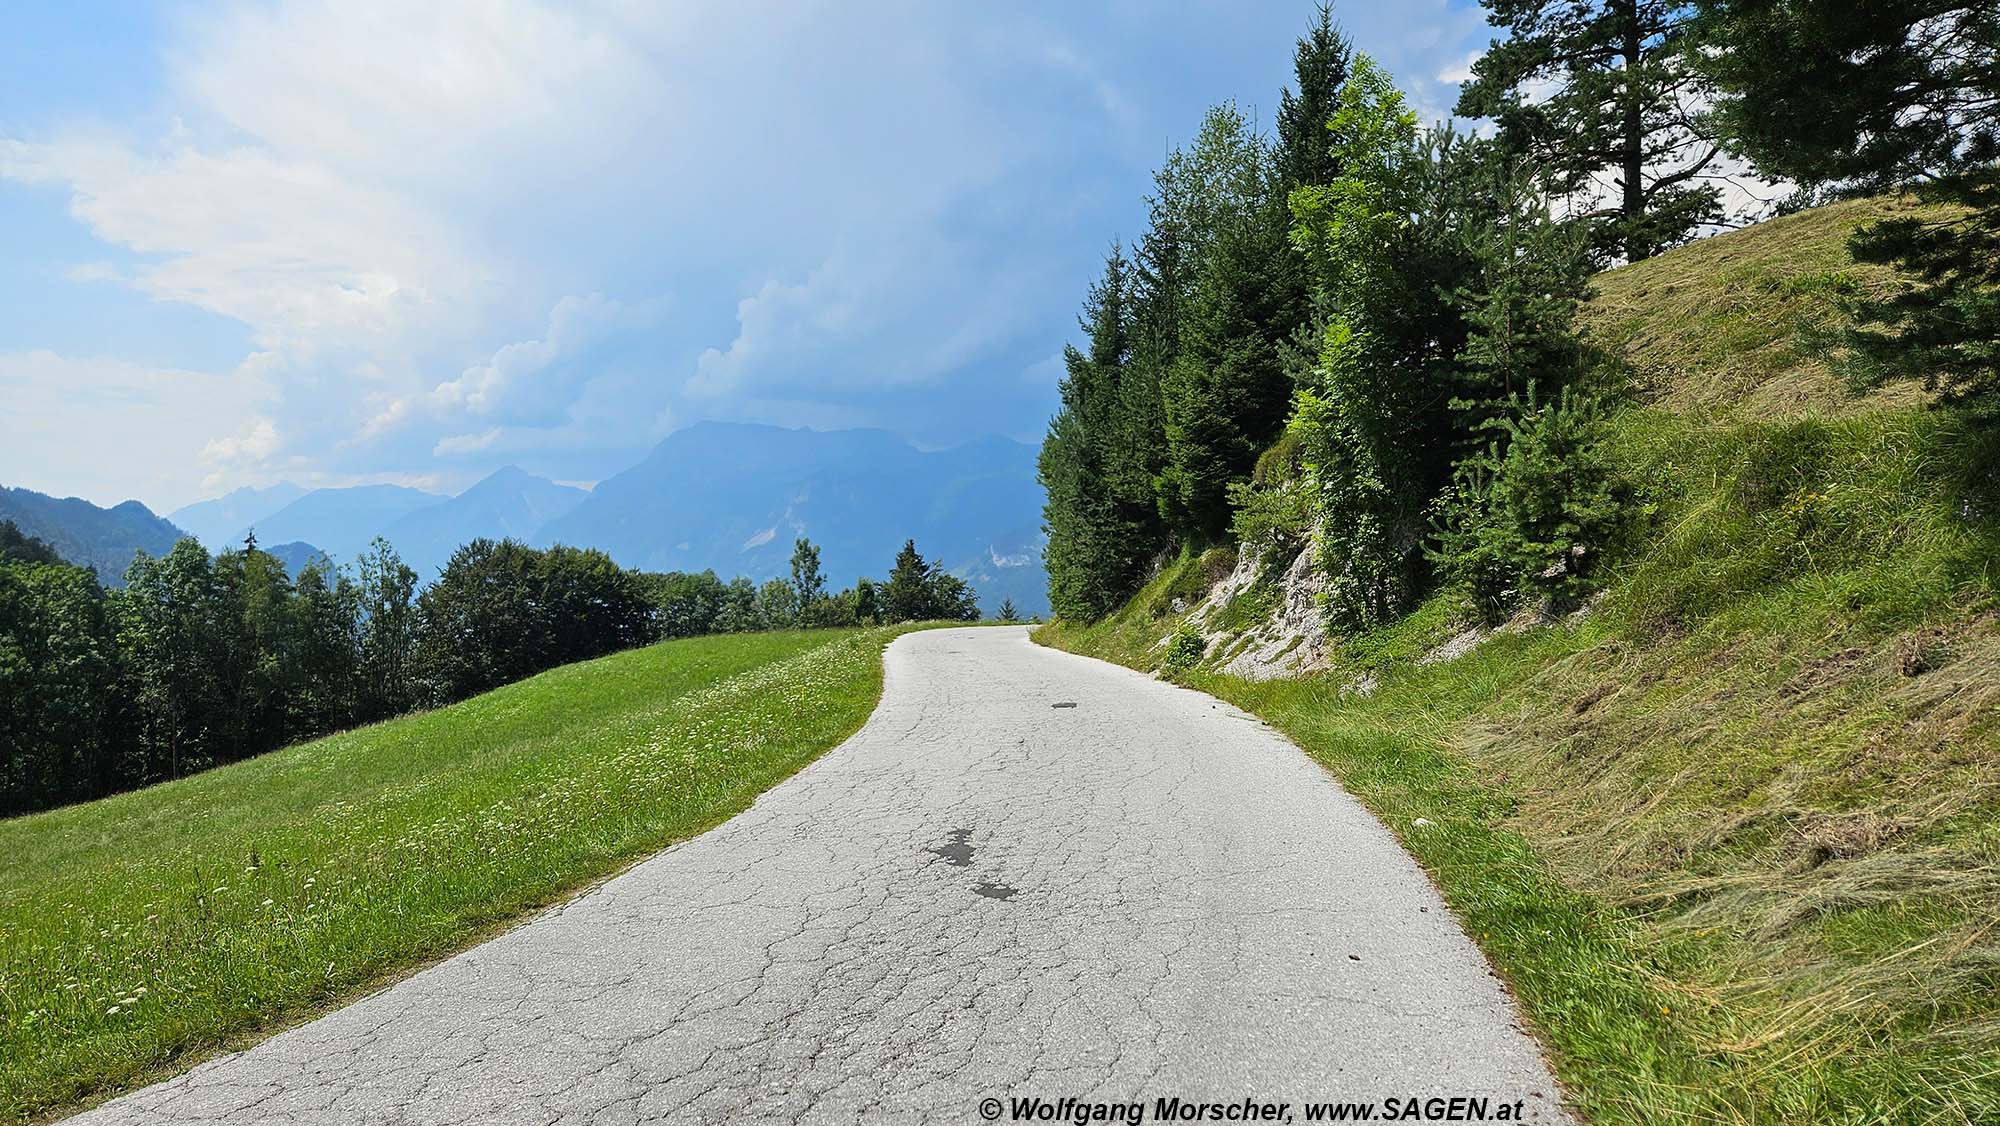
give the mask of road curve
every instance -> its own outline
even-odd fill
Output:
[[[1290,1101],[1369,1100],[1435,1095],[1521,1100],[1530,1120],[1562,1121],[1558,1091],[1502,988],[1422,873],[1380,824],[1292,745],[1237,709],[1114,666],[1034,646],[1016,627],[907,634],[888,648],[885,698],[863,731],[720,827],[655,856],[566,905],[330,1015],[83,1114],[73,1123],[304,1123],[979,1122],[982,1098],[1134,1100],[1163,1098]]]

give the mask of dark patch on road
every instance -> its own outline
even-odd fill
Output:
[[[969,865],[976,849],[968,843],[972,831],[968,829],[955,829],[949,832],[949,842],[941,846],[927,849],[927,851],[941,858],[949,864],[959,867],[965,867]]]
[[[977,895],[1003,901],[1007,901],[1017,894],[1017,889],[1009,886],[987,882],[982,882],[973,889]]]
[[[1050,706],[1057,709],[1074,708],[1078,706],[1074,701],[1063,701],[1054,703]]]

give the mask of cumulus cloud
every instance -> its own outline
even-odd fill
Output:
[[[1039,430],[1054,398],[1044,361],[1074,330],[1074,308],[1109,236],[1138,234],[1149,173],[1170,142],[1191,136],[1204,103],[1231,98],[1272,107],[1308,10],[1196,7],[1163,22],[1144,6],[1086,9],[1050,2],[975,8],[918,1],[642,4],[621,0],[269,0],[217,0],[169,17],[153,111],[125,121],[41,122],[0,140],[0,178],[62,190],[70,220],[124,257],[75,263],[66,280],[82,294],[115,285],[246,328],[252,354],[226,375],[235,404],[184,420],[186,439],[138,447],[183,458],[171,475],[114,448],[127,480],[194,480],[207,489],[282,474],[319,480],[471,478],[505,458],[558,477],[596,479],[629,463],[672,427],[703,417],[893,426],[932,442]],[[1434,81],[1477,43],[1478,10],[1423,0],[1396,10],[1347,12],[1356,40],[1437,100],[1449,97]],[[66,373],[34,376],[86,383],[109,371],[101,361],[57,359]],[[50,449],[53,462],[85,474],[79,455]]]
[[[459,412],[521,425],[554,422],[575,401],[577,389],[621,358],[625,345],[657,323],[664,303],[655,301],[632,305],[594,294],[562,297],[551,310],[547,329],[541,338],[510,343],[500,348],[485,362],[465,370],[459,377],[434,387],[428,399],[443,414]]]

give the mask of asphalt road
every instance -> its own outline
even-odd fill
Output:
[[[1142,1100],[1151,1122],[1159,1099],[1290,1102],[1300,1122],[1305,1101],[1466,1095],[1522,1105],[1531,1120],[1561,1120],[1558,1091],[1502,988],[1418,868],[1374,819],[1297,749],[1239,710],[1113,666],[1033,646],[1019,628],[908,634],[888,649],[885,700],[862,732],[719,828],[660,854],[562,907],[335,1013],[80,1116],[79,1123],[586,1123],[792,1121],[979,1122],[982,1098]]]

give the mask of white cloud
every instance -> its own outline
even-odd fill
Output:
[[[105,506],[135,497],[135,479],[145,484],[143,500],[166,508],[197,496],[216,458],[241,448],[208,437],[219,432],[256,435],[255,413],[261,398],[255,378],[246,370],[218,373],[152,368],[116,358],[63,356],[47,350],[0,353],[0,402],[4,402],[6,440],[0,442],[0,482],[65,496],[80,495]]]
[[[818,0],[655,4],[634,0],[217,0],[170,16],[157,106],[129,121],[53,124],[0,140],[0,178],[64,188],[71,218],[124,256],[74,266],[70,281],[117,286],[244,325],[255,352],[229,373],[231,404],[208,413],[139,412],[134,431],[168,418],[187,429],[173,473],[218,487],[279,474],[322,480],[473,474],[499,459],[543,454],[542,472],[593,479],[623,467],[671,427],[706,415],[829,425],[939,419],[962,430],[1022,432],[1042,424],[1058,371],[1041,359],[1071,333],[1074,308],[1106,237],[1136,235],[1149,168],[1197,126],[1201,102],[1237,97],[1271,105],[1308,12],[1196,7],[1162,30],[1150,9],[1035,4],[971,7],[896,0],[861,6]],[[1479,19],[1437,0],[1418,0],[1415,11],[1352,13],[1357,41],[1409,75],[1445,74]],[[88,457],[49,446],[50,465],[83,478]],[[128,480],[144,480],[152,460],[110,451]]]
[[[441,414],[462,413],[517,423],[546,424],[561,420],[581,386],[600,374],[621,344],[657,325],[664,306],[659,300],[632,305],[594,294],[564,297],[551,309],[543,337],[511,343],[499,348],[486,362],[466,369],[457,378],[434,387],[428,401]]]
[[[66,183],[74,195],[70,211],[100,239],[156,259],[130,272],[130,282],[153,298],[186,303],[250,325],[261,347],[280,348],[331,338],[362,346],[395,343],[413,318],[445,315],[442,310],[474,292],[486,274],[473,255],[453,247],[447,225],[399,196],[324,165],[287,160],[267,150],[244,146],[210,154],[186,146],[152,154],[98,140],[75,139],[32,145],[16,143],[0,156],[0,174],[25,181]]]
[[[1485,49],[1470,51],[1460,60],[1446,67],[1436,75],[1436,81],[1443,84],[1460,85],[1472,80],[1474,74],[1473,67],[1485,55]]]
[[[481,452],[493,447],[503,435],[502,428],[494,427],[478,433],[452,435],[440,440],[434,448],[434,453],[440,456],[459,456]]]
[[[254,418],[245,430],[235,436],[212,439],[204,445],[202,455],[203,461],[227,466],[239,463],[257,464],[275,453],[279,445],[275,423],[270,418]]]

